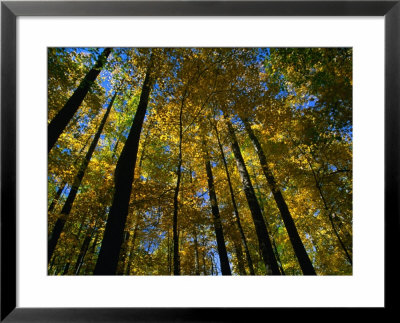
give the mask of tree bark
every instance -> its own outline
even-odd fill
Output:
[[[246,130],[256,150],[262,169],[275,200],[281,215],[294,250],[295,253],[301,268],[304,275],[316,275],[314,268],[298,233],[296,226],[288,208],[288,207],[272,173],[268,166],[267,160],[263,150],[249,123],[245,120],[243,120]]]
[[[123,233],[127,217],[137,155],[141,131],[147,109],[152,83],[150,74],[152,67],[152,59],[151,57],[143,84],[140,98],[137,110],[127,139],[116,166],[114,178],[115,184],[115,188],[112,205],[109,214],[99,255],[93,275],[115,275],[118,262],[119,253],[123,239]]]
[[[86,75],[74,93],[62,108],[48,125],[48,153],[52,148],[57,140],[68,124],[82,103],[86,95],[94,82],[101,71],[108,57],[111,52],[112,48],[105,48],[94,66]]]
[[[71,189],[61,211],[61,215],[57,220],[50,236],[48,244],[48,263],[52,256],[61,233],[63,229],[68,216],[71,210],[76,196],[87,168],[95,149],[97,145],[107,119],[117,94],[116,91],[109,104],[101,122],[93,140],[88,150],[77,174],[75,178]]]
[[[180,266],[179,246],[178,223],[178,209],[179,207],[178,202],[178,198],[180,186],[182,169],[182,150],[183,128],[182,119],[183,113],[183,109],[187,93],[187,87],[183,94],[180,108],[179,121],[179,145],[178,162],[176,174],[177,176],[177,180],[175,189],[174,193],[173,204],[173,269],[174,275],[181,275]]]
[[[231,272],[225,242],[221,220],[216,196],[213,177],[210,160],[208,158],[206,161],[206,169],[208,181],[209,195],[213,217],[214,226],[216,237],[218,253],[219,254],[221,271],[222,275],[231,275]]]
[[[260,207],[246,167],[239,147],[233,127],[229,120],[225,120],[227,125],[231,141],[232,150],[234,154],[245,194],[251,212],[257,235],[260,249],[266,268],[268,274],[275,275],[280,275],[280,272],[278,264],[274,254],[268,230],[264,221]]]
[[[241,223],[236,201],[234,194],[230,176],[225,156],[222,145],[220,141],[219,134],[218,130],[215,124],[213,124],[214,129],[216,133],[216,136],[221,156],[224,166],[225,170],[231,198],[232,204],[234,211],[236,224],[238,228],[245,251],[247,263],[250,271],[250,275],[255,275],[253,264],[250,253],[248,247],[247,240],[244,233]]]

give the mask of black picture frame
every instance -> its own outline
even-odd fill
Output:
[[[399,154],[400,68],[400,0],[388,1],[260,1],[94,1],[1,1],[1,8],[1,321],[8,322],[182,322],[190,321],[203,322],[237,321],[250,322],[257,317],[271,315],[265,311],[277,311],[282,314],[290,308],[117,308],[16,308],[17,291],[16,284],[16,163],[16,21],[18,16],[384,16],[385,22],[385,256],[385,310],[394,309],[396,296],[390,291],[398,285],[398,274],[393,274],[392,258],[398,255],[396,239],[399,235]],[[334,309],[325,308],[334,314]],[[375,308],[380,313],[382,309]],[[374,261],[373,254],[370,261]]]

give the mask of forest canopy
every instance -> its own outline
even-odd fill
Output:
[[[352,48],[48,48],[48,275],[352,275]]]

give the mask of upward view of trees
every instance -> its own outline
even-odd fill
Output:
[[[48,275],[352,275],[352,50],[346,48],[48,48]]]

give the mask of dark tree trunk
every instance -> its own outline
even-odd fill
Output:
[[[130,275],[131,266],[135,255],[135,244],[138,232],[141,213],[138,211],[136,214],[135,225],[132,237],[131,245],[130,247],[128,261],[125,272],[126,275]],[[137,172],[139,175],[139,179],[140,177],[140,172],[142,167],[142,163],[144,159],[146,146],[150,132],[150,126],[149,128],[144,139],[143,147],[139,161],[139,163],[137,168]],[[134,181],[138,180],[136,179],[134,178]],[[146,181],[147,183],[147,177],[146,179],[145,183]]]
[[[236,160],[238,169],[248,204],[251,212],[257,235],[260,249],[268,273],[274,275],[280,275],[279,267],[276,259],[273,250],[267,227],[264,221],[262,213],[253,187],[240,150],[232,124],[227,120],[227,124],[230,136],[232,149]]]
[[[255,275],[253,264],[250,253],[248,247],[247,240],[244,233],[241,223],[237,206],[236,201],[234,194],[230,176],[225,156],[222,145],[220,141],[218,129],[214,123],[213,126],[215,131],[221,156],[224,166],[227,178],[232,204],[234,211],[236,224],[238,228],[245,251],[247,262],[250,271],[250,275]]]
[[[266,216],[265,207],[263,201],[263,199],[259,184],[257,180],[257,175],[255,170],[254,165],[251,166],[254,176],[254,181],[257,193],[259,197],[259,204],[263,213],[264,218],[266,225],[269,230],[271,229],[269,223],[269,222]],[[271,239],[276,258],[282,275],[285,275],[280,258],[280,256],[275,242],[274,235],[275,234],[271,233]]]
[[[143,84],[140,98],[136,113],[127,139],[116,166],[114,178],[115,184],[115,190],[112,204],[109,214],[99,255],[93,275],[115,275],[117,267],[120,249],[123,239],[123,233],[127,217],[136,161],[141,131],[145,116],[152,84],[150,75],[152,66],[152,59],[150,59],[149,66]]]
[[[209,195],[213,217],[214,227],[216,236],[218,253],[219,254],[221,271],[222,275],[231,275],[231,272],[224,238],[222,225],[220,217],[218,205],[215,190],[213,177],[210,160],[208,158],[206,161],[206,169],[208,181]]]
[[[301,268],[304,275],[316,275],[314,268],[298,233],[296,226],[286,203],[273,175],[271,170],[269,169],[266,157],[260,143],[251,128],[248,122],[244,119],[245,128],[255,148],[263,171],[273,195],[281,215],[293,247]]]
[[[107,109],[94,138],[85,157],[75,178],[71,189],[69,193],[66,201],[61,211],[61,215],[57,220],[54,227],[49,239],[48,246],[48,261],[50,261],[61,233],[63,229],[68,216],[72,208],[74,201],[88,165],[99,140],[101,134],[107,119],[112,107],[114,101],[116,97],[117,92],[116,91],[110,102]]]
[[[74,93],[62,108],[53,119],[48,126],[48,153],[52,148],[57,140],[68,124],[78,109],[92,85],[101,71],[108,57],[111,52],[112,48],[105,48],[94,66],[86,75]]]
[[[179,246],[178,223],[178,209],[179,207],[178,202],[178,198],[180,186],[182,169],[182,150],[183,128],[182,119],[183,113],[183,109],[187,93],[187,88],[183,95],[181,104],[180,108],[179,123],[179,145],[178,164],[176,173],[177,175],[177,180],[175,189],[174,193],[173,206],[173,269],[174,275],[181,275],[180,266]]]
[[[274,248],[278,263],[279,263],[279,267],[281,271],[281,274],[284,275],[285,275],[285,272],[283,268],[281,260],[279,254],[275,241],[274,237],[272,240],[273,248]]]

